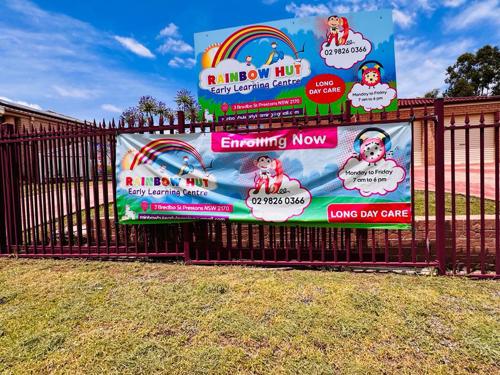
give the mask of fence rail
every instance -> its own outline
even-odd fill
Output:
[[[499,113],[488,123],[483,115],[474,125],[466,115],[464,124],[458,124],[454,116],[445,124],[443,100],[436,100],[434,106],[417,117],[412,110],[404,118],[399,112],[351,116],[349,103],[341,115],[304,115],[288,118],[271,118],[265,121],[251,120],[187,123],[182,112],[178,112],[177,121],[160,119],[156,125],[152,121],[95,123],[82,127],[63,127],[54,123],[43,129],[19,129],[3,124],[0,130],[0,201],[3,212],[0,222],[0,256],[37,257],[79,257],[92,258],[140,257],[181,259],[192,264],[227,264],[347,267],[436,267],[441,274],[467,275],[477,277],[497,277],[500,273]],[[343,126],[355,124],[379,124],[402,121],[421,122],[422,164],[417,166],[412,157],[412,230],[352,229],[280,226],[210,221],[163,225],[119,225],[116,205],[115,148],[117,135],[127,133],[152,133],[171,134],[189,132],[258,132],[269,128]],[[487,164],[485,139],[494,143],[494,162]],[[479,155],[471,155],[471,133],[479,136]]]

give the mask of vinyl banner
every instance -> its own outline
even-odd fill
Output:
[[[410,170],[411,150],[411,123],[392,123],[373,125],[326,126],[301,129],[294,128],[269,130],[242,134],[225,132],[168,135],[150,134],[124,134],[117,137],[117,204],[120,223],[165,223],[194,219],[227,220],[239,222],[275,223],[299,225],[376,228],[408,228],[411,220]]]
[[[379,10],[371,12],[325,15],[275,21],[198,33],[194,37],[196,62],[199,73],[198,82],[198,99],[208,118],[215,114],[220,119],[235,120],[283,116],[302,115],[305,109],[310,115],[318,110],[320,114],[340,113],[342,105],[349,99],[354,113],[397,110],[397,98],[392,10]]]

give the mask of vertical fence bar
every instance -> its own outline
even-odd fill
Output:
[[[48,183],[48,195],[50,206],[50,232],[51,230],[50,241],[51,253],[54,254],[55,250],[55,246],[57,241],[56,236],[57,227],[56,226],[57,220],[56,211],[55,182],[54,171],[55,171],[54,167],[55,147],[52,140],[50,136],[48,135],[52,133],[51,126],[47,133],[47,140],[46,147],[50,152],[47,157]]]
[[[107,171],[108,164],[107,151],[108,137],[105,132],[105,123],[103,120],[103,125],[100,129],[101,133],[100,140],[101,163],[102,185],[103,206],[104,216],[104,223],[105,237],[106,251],[109,256],[110,251],[111,235],[111,229],[109,209],[108,190],[108,169]]]
[[[455,156],[455,123],[454,116],[452,113],[449,130],[450,134],[451,170],[451,209],[452,221],[451,236],[452,240],[451,249],[451,253],[452,257],[451,262],[452,273],[455,274],[456,272],[456,189]]]
[[[498,277],[500,274],[500,112],[496,111],[494,117],[494,127],[495,141],[494,139],[495,147],[495,205],[495,247],[496,245],[495,254],[495,272]]]
[[[480,249],[480,264],[481,274],[485,274],[486,270],[486,266],[485,264],[486,260],[485,235],[485,141],[484,114],[481,112],[480,119],[480,183]]]
[[[445,166],[444,153],[445,149],[444,132],[444,98],[435,99],[434,105],[435,123],[435,199],[436,221],[436,253],[439,265],[439,274],[445,274],[446,270],[446,253],[445,255],[446,241],[445,212]]]
[[[78,253],[81,254],[82,236],[82,220],[81,213],[82,215],[81,196],[80,155],[78,153],[78,144],[80,140],[79,135],[81,131],[79,128],[77,131],[78,132],[76,137],[72,139],[71,145],[72,159],[72,167],[73,169],[72,176],[75,188],[74,189],[74,198],[76,206],[76,215],[77,235],[77,239]]]
[[[1,159],[2,163],[1,167],[3,172],[2,184],[2,188],[4,195],[3,215],[5,227],[5,243],[7,255],[11,253],[11,246],[12,242],[11,235],[13,231],[13,222],[11,219],[11,203],[9,191],[9,178],[11,178],[11,172],[9,166],[7,162],[9,143],[3,143],[1,149]],[[10,125],[2,125],[1,132],[2,130],[2,139],[9,140],[9,131]]]
[[[70,176],[71,174],[69,145],[70,141],[69,130],[66,126],[63,131],[64,138],[62,142],[63,146],[64,170],[63,168],[65,187],[66,211],[66,223],[68,232],[68,236],[69,252],[71,255],[73,248],[73,217],[72,196],[71,192],[73,184]]]
[[[46,191],[44,178],[46,177],[45,166],[45,162],[44,158],[45,152],[43,133],[39,129],[38,134],[39,139],[38,140],[40,147],[39,146],[38,163],[37,168],[39,172],[39,187],[41,196],[42,204],[42,215],[41,219],[42,231],[42,250],[45,255],[47,253],[46,246],[46,242],[48,237],[47,226],[47,219],[48,211]]]
[[[116,151],[117,135],[116,128],[114,120],[112,123],[112,127],[115,131],[110,137],[110,154],[112,188],[113,204],[114,225],[115,237],[115,245],[117,252],[120,244],[120,234],[118,212],[117,207],[116,190],[117,186],[116,175]],[[165,240],[165,244],[167,244],[167,240]]]
[[[87,253],[90,253],[90,248],[92,240],[92,223],[91,219],[90,196],[90,175],[89,152],[89,145],[88,145],[90,137],[86,135],[81,140],[81,144],[83,171],[83,184],[85,212],[85,220],[87,241],[86,242]]]
[[[27,219],[27,210],[26,205],[27,193],[27,183],[22,182],[20,187],[20,191],[21,197],[20,195],[21,214],[22,218],[21,219],[21,229],[22,231],[20,239],[22,243],[20,244],[24,249],[25,253],[29,252],[28,251],[28,232],[29,234]],[[20,138],[18,138],[19,144],[17,144],[15,148],[16,156],[17,160],[23,160],[24,156],[22,145]],[[16,244],[16,251],[19,251],[19,246]],[[20,137],[19,132],[18,135]]]
[[[414,136],[415,132],[414,128],[415,126],[415,119],[411,123],[411,135],[412,139],[411,154],[411,162],[410,167],[412,179],[411,177],[411,213],[412,217],[411,221],[412,225],[411,234],[411,256],[412,262],[416,262],[417,257],[416,254],[416,224],[415,215],[416,217],[415,208],[415,140]],[[374,243],[372,243],[372,261],[375,261],[375,254]],[[410,113],[411,116],[414,117],[413,108],[411,108]],[[374,240],[374,232],[372,229],[372,236]],[[398,113],[398,119],[399,117],[399,111]]]
[[[427,118],[428,113],[427,110],[427,106],[424,109],[424,115],[425,117],[423,122],[424,148],[424,204],[425,226],[425,260],[429,263],[430,249],[429,226],[429,168],[430,164],[429,157],[429,122]]]
[[[96,123],[94,121],[94,127],[93,134],[91,140],[91,144],[90,159],[92,171],[93,202],[93,210],[94,224],[96,244],[96,249],[98,255],[101,251],[101,236],[100,213],[100,205],[99,182],[98,157],[97,144],[99,139],[96,133],[98,132]]]
[[[465,195],[466,203],[466,272],[468,275],[471,271],[471,259],[470,255],[471,245],[471,229],[470,206],[470,128],[469,117],[466,113],[465,120],[465,154],[466,162],[465,177],[466,191]]]
[[[191,259],[190,255],[191,245],[191,240],[192,232],[190,229],[191,225],[188,223],[183,223],[182,225],[183,241],[184,262],[189,263]],[[178,127],[178,134],[185,134],[185,115],[183,111],[177,111]]]

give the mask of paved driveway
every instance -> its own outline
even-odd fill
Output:
[[[495,164],[493,163],[485,164],[484,187],[485,185],[485,198],[493,200],[495,199]],[[471,164],[469,169],[470,181],[470,194],[473,196],[480,197],[481,182],[480,179],[480,164]],[[466,173],[465,165],[455,165],[455,190],[457,194],[465,194],[466,190]],[[416,190],[425,190],[425,170],[423,166],[419,167],[415,167],[415,174],[414,178]],[[446,165],[445,172],[445,187],[447,192],[451,192],[452,188],[451,179],[451,167]],[[429,189],[433,191],[435,190],[435,171],[434,166],[428,166],[429,180]],[[498,180],[500,176],[496,176]]]

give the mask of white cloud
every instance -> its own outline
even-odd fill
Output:
[[[285,10],[290,13],[294,14],[295,17],[304,17],[318,15],[322,15],[326,16],[331,13],[331,9],[327,5],[323,4],[316,4],[318,5],[310,4],[302,4],[298,5],[294,2],[286,5]]]
[[[350,7],[343,4],[337,6],[335,6],[333,10],[334,10],[334,13],[343,14],[351,12],[353,10]]]
[[[390,105],[391,101],[396,97],[396,90],[390,88],[388,84],[384,83],[379,83],[372,87],[358,83],[355,83],[349,92],[348,97],[352,102],[353,107],[362,107],[367,111],[375,109],[382,109]]]
[[[500,0],[486,0],[484,1],[478,1],[471,4],[453,17],[445,18],[445,25],[448,30],[463,30],[472,26],[483,27],[485,23],[490,22],[497,25],[500,24],[500,17],[498,16],[500,13]]]
[[[82,119],[104,118],[110,119],[113,114],[102,109],[102,103],[112,103],[119,108],[125,108],[135,104],[140,95],[151,95],[166,101],[171,100],[180,84],[176,82],[175,78],[137,70],[123,54],[117,53],[123,48],[116,41],[113,35],[98,29],[89,24],[62,14],[44,10],[32,3],[22,0],[0,1],[0,14],[7,16],[0,18],[0,72],[9,72],[0,76],[0,95],[23,100],[27,104],[34,103],[41,108],[50,108],[59,113]],[[55,84],[67,92],[69,88],[83,90],[83,92],[72,91],[73,97],[62,96],[54,88]],[[193,91],[196,87],[196,81],[182,84]],[[84,100],[75,96],[89,97]],[[173,107],[173,101],[166,104]]]
[[[285,6],[285,10],[290,13],[294,14],[295,17],[320,16],[327,16],[335,14],[342,14],[361,11],[372,11],[381,8],[383,4],[377,0],[366,0],[362,1],[358,0],[347,0],[338,5],[338,2],[330,1],[319,4],[305,3],[299,4],[292,2]],[[387,6],[394,6],[388,2]]]
[[[415,13],[412,14],[406,13],[398,9],[393,9],[393,16],[394,22],[402,28],[407,28],[413,24],[414,22]]]
[[[358,52],[347,54],[338,53],[345,47],[343,45],[337,46],[333,43],[327,47],[325,41],[321,46],[320,56],[325,60],[326,65],[341,69],[349,69],[356,63],[362,61],[371,52],[372,48],[371,42],[363,37],[363,34],[350,30],[348,34],[347,43],[345,43],[353,48],[357,48]]]
[[[115,40],[116,40],[125,48],[139,56],[147,58],[153,58],[155,57],[153,53],[146,47],[145,46],[134,39],[128,37],[114,36]]]
[[[308,3],[301,3],[291,2],[285,6],[285,10],[297,17],[303,17],[319,15],[320,16],[328,16],[334,14],[342,14],[363,11],[373,11],[378,9],[387,8],[397,9],[399,13],[394,17],[398,17],[397,22],[401,25],[405,25],[409,22],[408,17],[414,19],[417,13],[422,12],[428,14],[432,14],[437,7],[437,2],[433,2],[428,0],[346,0],[341,3],[334,1],[325,1],[318,4],[310,2]],[[444,0],[450,4],[457,3],[464,0]]]
[[[312,198],[310,193],[306,188],[302,187],[299,181],[295,179],[290,179],[285,173],[282,177],[281,187],[285,192],[278,195],[266,193],[264,185],[256,194],[255,187],[249,190],[245,203],[251,210],[253,216],[258,219],[269,222],[285,222],[289,219],[295,216],[300,216],[310,204]],[[275,183],[274,178],[271,178],[269,185]],[[275,200],[269,200],[269,197],[276,198]]]
[[[176,39],[169,37],[163,43],[158,49],[158,50],[161,54],[174,53],[188,53],[193,52],[193,47],[184,41],[180,39]]]
[[[397,189],[399,184],[404,181],[406,174],[405,169],[398,165],[396,161],[392,159],[381,159],[374,163],[363,160],[356,157],[351,157],[345,164],[339,172],[339,177],[342,181],[345,189],[350,190],[358,190],[359,194],[365,197],[376,195],[384,195]]]
[[[164,28],[160,31],[159,36],[162,37],[175,37],[179,36],[179,30],[178,26],[171,22]]]
[[[443,3],[444,6],[447,7],[453,8],[458,7],[465,3],[465,0],[444,0]]]
[[[188,69],[192,68],[196,64],[196,60],[193,58],[186,58],[174,57],[168,61],[168,66],[175,68],[188,68]]]
[[[163,42],[157,50],[161,54],[177,54],[190,53],[194,51],[193,47],[182,39],[179,32],[179,27],[173,23],[171,23],[161,30],[157,38],[162,38]],[[173,58],[169,62],[169,66],[174,67],[179,67],[181,62],[180,59]],[[193,59],[184,59],[189,65],[193,65],[191,61],[189,61]]]
[[[115,113],[122,113],[122,110],[116,106],[111,104],[104,104],[100,107],[105,111]]]
[[[433,46],[430,41],[417,39],[396,39],[395,47],[396,51],[398,86],[398,97],[402,98],[415,97],[421,96],[433,88],[445,89],[445,72],[446,68],[454,63],[459,55],[470,50],[474,45],[472,39],[454,39],[440,45]],[[424,55],[415,51],[425,51]]]
[[[94,97],[98,94],[93,90],[84,89],[72,87],[65,87],[57,85],[54,85],[53,88],[59,96],[68,98],[87,99]]]
[[[1,100],[13,103],[13,104],[17,104],[32,108],[38,110],[42,110],[42,108],[40,105],[26,102],[27,101],[18,100],[14,100],[7,97],[1,96],[0,95],[0,100]]]

